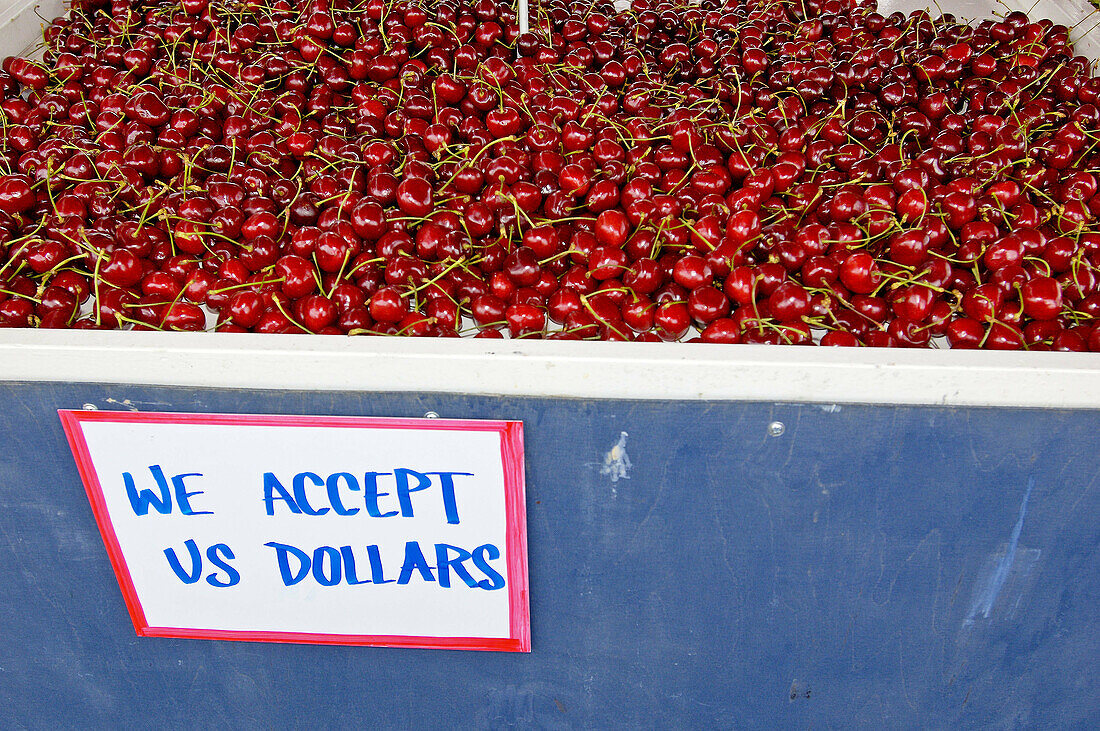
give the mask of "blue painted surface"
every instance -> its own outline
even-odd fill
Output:
[[[0,384],[0,725],[11,727],[195,725],[215,727],[329,726],[557,728],[642,726],[953,727],[1100,726],[1100,412],[548,400],[451,396],[255,392],[64,384]],[[442,416],[523,419],[526,432],[533,653],[526,655],[136,638],[55,414],[84,404],[145,410],[421,416],[431,409]],[[767,435],[772,421],[785,424],[781,437]]]

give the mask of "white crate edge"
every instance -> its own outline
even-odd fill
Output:
[[[0,342],[0,381],[64,381],[235,388],[450,393],[540,397],[697,400],[745,400],[795,402],[1028,407],[1100,409],[1100,356],[1093,354],[796,347],[790,346],[435,339],[287,335],[19,330],[6,332]]]
[[[788,347],[784,346],[401,339],[241,334],[0,330],[0,382],[71,382],[263,389],[484,394],[502,396],[633,399],[712,400],[1100,409],[1100,355],[1094,354]],[[1041,0],[1037,3],[958,0],[932,7],[965,18],[981,18],[1018,9],[1074,27],[1080,53],[1094,59],[1100,56],[1100,39],[1087,0]],[[61,1],[23,2],[0,3],[0,56],[27,52],[34,47],[44,21],[64,13]],[[931,5],[919,0],[882,0],[880,12],[909,11]]]

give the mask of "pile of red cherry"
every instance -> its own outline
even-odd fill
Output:
[[[0,78],[0,326],[593,339],[1050,349],[1100,351],[1100,194],[1100,81],[1070,46],[1067,29],[1017,13],[971,25],[925,13],[882,17],[871,0],[640,0],[621,13],[605,0],[531,2],[531,31],[521,36],[511,4],[488,0],[75,0],[70,14],[46,27],[43,59],[6,58]]]

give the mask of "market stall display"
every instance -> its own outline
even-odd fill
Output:
[[[1093,726],[1100,709],[1086,682],[1096,671],[1100,361],[1087,350],[1095,339],[1094,101],[1097,42],[1085,1],[996,4],[965,0],[934,10],[910,1],[861,6],[785,2],[715,6],[530,3],[530,35],[521,34],[511,6],[487,3],[321,5],[280,3],[83,4],[66,20],[59,0],[0,8],[5,65],[2,133],[6,152],[0,254],[0,354],[0,704],[15,726],[258,726],[505,727],[728,726]],[[370,509],[405,499],[414,517],[461,464],[414,464],[391,445],[347,448],[326,436],[243,439],[241,425],[286,422],[296,429],[327,421],[410,425],[409,454],[442,452],[415,434],[454,422],[523,424],[524,454],[512,452],[514,512],[526,527],[529,608],[513,640],[474,641],[454,623],[504,616],[424,602],[450,629],[392,626],[424,619],[396,604],[349,629],[330,625],[340,601],[408,581],[429,594],[447,563],[452,597],[496,593],[495,607],[526,608],[495,536],[458,541],[413,530],[392,549],[380,536]],[[478,552],[511,589],[476,589],[457,570]],[[155,423],[156,428],[103,432],[83,455],[72,422]],[[187,595],[191,587],[214,594],[256,590],[256,609],[241,612]],[[188,421],[227,429],[200,442],[175,436]],[[321,592],[296,605],[274,603],[293,591]],[[287,643],[348,642],[348,631],[372,648]],[[854,344],[877,347],[776,347],[764,343]],[[461,521],[474,494],[458,479]],[[277,507],[285,533],[260,526]],[[171,531],[216,517],[206,533]],[[255,577],[279,582],[267,595]]]

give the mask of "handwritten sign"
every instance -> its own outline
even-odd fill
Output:
[[[530,651],[521,422],[493,421],[100,412],[62,410],[60,416],[137,633],[146,636],[513,651]]]

